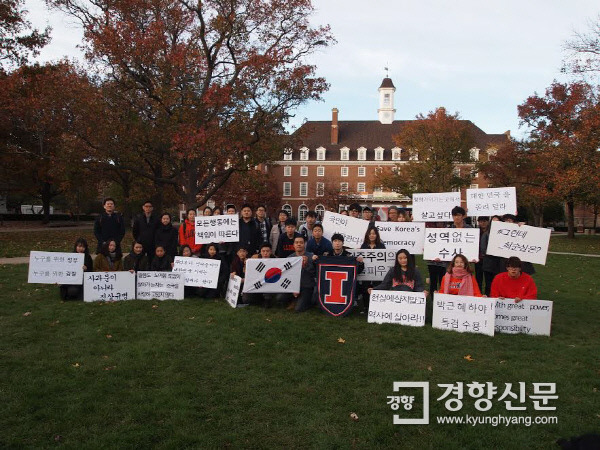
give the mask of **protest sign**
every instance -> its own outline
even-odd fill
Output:
[[[355,303],[356,289],[357,262],[354,258],[344,257],[331,257],[321,256],[318,261],[317,278],[317,291],[319,303],[322,310],[326,313],[334,317],[340,317],[349,313],[352,309]]]
[[[300,291],[300,283],[302,264],[302,257],[290,257],[288,258],[251,258],[246,261],[246,274],[243,293],[292,293]]]
[[[365,267],[363,273],[358,274],[357,281],[382,281],[387,273],[395,264],[395,260],[396,250],[378,249],[349,249],[348,252],[357,258],[362,256]]]
[[[157,299],[158,300],[180,300],[184,299],[184,279],[181,273],[151,271],[139,271],[137,274],[137,291],[136,298],[143,300]]]
[[[461,196],[460,192],[449,192],[445,193],[417,193],[412,195],[413,207],[412,215],[414,220],[420,222],[438,222],[442,221],[451,222],[452,220],[451,210],[456,206],[461,206]]]
[[[495,304],[495,331],[499,333],[541,335],[550,336],[553,302],[542,300],[523,300],[516,304],[513,299],[491,299]]]
[[[330,240],[334,233],[338,233],[344,236],[344,246],[350,248],[359,248],[363,244],[365,235],[369,225],[368,221],[335,213],[329,211],[325,211],[322,223],[323,227],[323,236]]]
[[[426,297],[423,292],[389,291],[373,290],[370,296],[368,319],[368,323],[392,323],[396,324],[421,327],[425,325]]]
[[[395,250],[406,249],[412,254],[422,254],[424,249],[425,227],[425,223],[413,222],[375,222],[375,225],[379,231],[381,240],[384,244],[386,249],[391,249]]]
[[[84,275],[84,302],[101,301],[131,300],[135,298],[136,277],[135,274],[127,271],[121,272],[86,272]]]
[[[467,189],[466,193],[467,207],[468,214],[471,216],[488,216],[510,214],[517,214],[516,188],[512,187],[504,187],[501,188]]]
[[[218,242],[239,242],[239,217],[236,215],[218,215],[216,216],[199,216],[195,217],[195,243],[200,244]]]
[[[462,254],[470,261],[479,261],[479,241],[480,233],[478,229],[470,228],[428,228],[425,233],[424,260],[434,260],[439,258],[442,261],[451,261],[455,255]]]
[[[516,224],[497,221],[492,221],[491,225],[487,250],[487,254],[507,258],[513,256],[517,256],[523,261],[545,265],[547,256],[551,232],[549,229]]]
[[[174,263],[173,272],[184,274],[184,286],[203,287],[214,289],[218,287],[218,279],[221,262],[220,260],[186,257],[176,256]]]
[[[454,295],[434,293],[432,326],[439,329],[455,331],[461,333],[465,332],[482,334],[494,336],[495,322],[495,302],[487,298]]]
[[[234,308],[236,308],[238,303],[239,295],[241,287],[241,277],[235,275],[229,278],[228,284],[225,297],[227,302]]]
[[[35,251],[31,251],[29,264],[28,283],[57,284],[62,284],[79,285],[83,284],[83,276],[84,254],[78,253],[47,252]]]

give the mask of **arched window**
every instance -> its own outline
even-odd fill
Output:
[[[478,161],[479,159],[479,149],[477,148],[474,148],[470,149],[470,157],[472,161]]]
[[[319,161],[325,160],[326,153],[326,149],[322,147],[319,147],[317,150],[317,160],[321,160]]]
[[[375,160],[379,161],[383,160],[383,156],[384,150],[382,147],[379,147],[375,149]]]
[[[349,160],[349,148],[345,147],[340,150],[340,160]]]
[[[292,217],[292,209],[291,205],[288,204],[284,204],[281,209],[285,210],[288,213],[289,217]]]
[[[401,159],[401,149],[397,147],[396,147],[392,149],[392,160],[395,161],[400,161]]]
[[[303,204],[299,206],[298,213],[298,221],[303,222],[305,221],[307,212],[308,212],[308,208],[307,205]]]
[[[315,208],[315,212],[316,212],[318,216],[318,220],[323,220],[325,209],[324,205],[320,204],[318,204]]]
[[[305,161],[309,159],[309,149],[305,147],[304,147],[300,149],[300,160]]]
[[[364,147],[360,147],[357,151],[357,159],[360,160],[366,160],[366,148]]]

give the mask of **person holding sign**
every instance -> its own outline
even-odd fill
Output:
[[[86,272],[93,270],[93,262],[89,250],[87,241],[83,238],[78,238],[75,243],[73,253],[84,253],[84,260],[83,271]],[[83,285],[59,285],[60,293],[61,300],[83,300]]]
[[[132,248],[130,253],[124,258],[123,263],[123,269],[133,273],[140,271],[147,271],[149,267],[148,258],[144,253],[143,246],[140,242],[134,241],[132,244]]]
[[[414,255],[411,255],[409,251],[405,249],[397,250],[395,265],[388,272],[380,284],[372,288],[367,289],[369,296],[373,290],[389,290],[398,291],[423,292],[427,297],[428,293],[424,287],[423,279],[415,263]]]
[[[526,300],[533,300],[537,299],[537,287],[532,277],[526,273],[522,271],[522,263],[519,257],[509,257],[506,263],[507,272],[503,272],[497,275],[494,279],[491,286],[491,297],[503,299],[504,298],[514,298],[516,303]]]
[[[468,296],[482,297],[480,290],[475,277],[472,272],[467,258],[463,254],[458,254],[453,259],[447,269],[447,272],[442,279],[441,286],[439,292],[445,294]]]
[[[211,299],[219,297],[219,293],[227,289],[228,277],[228,265],[224,263],[218,251],[218,244],[212,243],[205,246],[206,254],[206,259],[209,259],[221,261],[219,271],[217,288],[212,288],[202,287],[198,288],[186,287],[192,293],[204,298]],[[185,254],[184,254],[181,256],[190,256]]]
[[[93,263],[93,272],[114,272],[123,270],[122,261],[122,253],[115,240],[110,240],[103,244]]]

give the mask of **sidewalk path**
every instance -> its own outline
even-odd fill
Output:
[[[578,256],[591,257],[600,258],[600,254],[584,254],[580,253],[560,252],[556,252],[550,251],[547,253],[551,254],[564,255]]]
[[[93,224],[83,224],[85,225],[67,226],[57,226],[35,227],[0,227],[0,233],[24,232],[56,231],[82,230],[89,230],[93,229]]]

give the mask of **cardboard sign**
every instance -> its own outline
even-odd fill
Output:
[[[513,299],[491,299],[495,304],[495,331],[499,333],[541,335],[550,336],[553,302],[542,300],[523,300],[516,304]]]
[[[184,286],[203,287],[214,289],[218,287],[218,279],[221,262],[220,260],[186,257],[176,256],[174,263],[173,272],[184,274]]]
[[[413,194],[412,198],[413,202],[413,210],[412,214],[415,221],[424,222],[452,222],[451,210],[455,207],[461,205],[461,196],[460,192],[448,192],[446,193],[423,193]]]
[[[236,215],[218,215],[216,216],[199,216],[195,217],[195,243],[199,244],[221,242],[239,242],[239,217]]]
[[[149,300],[153,299],[162,300],[184,300],[184,279],[181,273],[149,271],[139,271],[137,274],[137,299],[144,300]]]
[[[129,300],[135,299],[136,277],[135,273],[131,273],[128,271],[120,272],[86,272],[84,275],[84,302],[101,301],[106,301]]]
[[[483,297],[462,296],[434,293],[432,328],[461,332],[476,333],[494,336],[495,324],[495,301]]]
[[[375,222],[375,225],[379,231],[381,239],[387,249],[397,250],[404,249],[408,250],[412,254],[423,254],[425,234],[425,224],[417,222]]]
[[[472,228],[427,228],[425,233],[424,260],[434,260],[439,258],[442,261],[451,261],[455,255],[462,254],[470,261],[479,261],[479,244],[480,230]]]
[[[359,274],[357,278],[360,281],[382,281],[388,272],[395,264],[396,250],[380,249],[350,249],[347,251],[355,257],[362,256],[365,267],[363,273]]]
[[[238,300],[241,287],[241,277],[235,275],[229,278],[228,286],[227,287],[225,299],[233,308],[237,307]]]
[[[550,229],[521,225],[496,221],[492,221],[490,231],[487,254],[507,258],[513,256],[517,256],[523,261],[545,265],[548,251],[551,232]]]
[[[369,323],[392,323],[396,324],[421,327],[425,325],[426,303],[426,295],[422,292],[391,291],[373,290],[370,297],[368,320]]]
[[[344,236],[344,246],[348,248],[359,248],[363,244],[365,235],[369,225],[368,221],[335,213],[329,211],[325,211],[322,223],[323,227],[323,236],[330,240],[334,233],[338,233]]]
[[[517,214],[517,208],[516,191],[515,187],[506,187],[502,188],[467,189],[466,196],[468,214],[472,216],[488,216],[510,214]]]
[[[83,285],[83,276],[84,254],[78,253],[46,252],[36,251],[31,251],[29,264],[28,283],[56,284]]]
[[[300,282],[303,257],[289,257],[287,258],[251,258],[246,261],[246,275],[243,290],[244,293],[292,293],[300,291]]]

